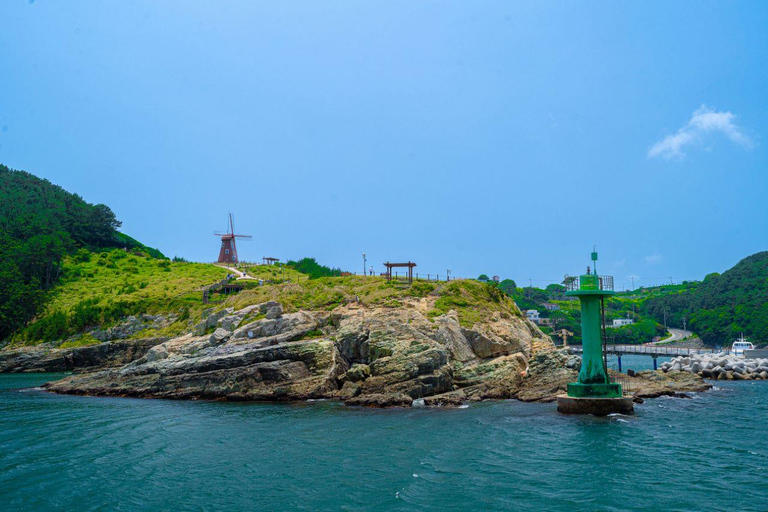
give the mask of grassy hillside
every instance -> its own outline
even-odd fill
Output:
[[[652,298],[645,303],[646,310],[657,319],[662,318],[665,310],[671,320],[678,323],[684,315],[688,320],[688,324],[708,345],[718,345],[729,344],[742,332],[756,344],[768,344],[768,261],[768,250],[745,258],[732,268],[721,274],[710,274],[695,288],[683,290],[678,293]]]
[[[200,288],[221,280],[227,275],[228,270],[209,264],[185,263],[153,258],[139,251],[134,252],[117,249],[95,253],[82,249],[63,260],[60,284],[51,292],[48,300],[37,318],[13,337],[14,343],[30,343],[59,341],[93,328],[110,326],[128,315],[146,314],[174,314],[183,321],[190,316],[199,315],[204,307]],[[214,303],[223,299],[214,296]]]
[[[160,253],[117,231],[121,224],[107,205],[88,203],[79,196],[26,172],[13,170],[0,164],[0,263],[0,341],[24,325],[37,315],[47,300],[49,291],[57,284],[62,274],[64,260],[80,248],[95,250],[112,247],[136,249],[157,257],[163,257]]]
[[[209,303],[203,305],[201,287],[222,280],[229,271],[216,265],[158,260],[141,253],[119,250],[92,252],[82,249],[63,261],[61,280],[39,316],[11,339],[14,345],[47,342],[68,346],[89,344],[99,342],[87,333],[96,328],[105,329],[121,322],[129,315],[160,314],[172,320],[172,324],[156,329],[150,327],[132,336],[176,335],[187,331],[200,321],[203,309],[219,310],[230,306],[239,307],[271,300],[279,301],[288,312],[300,310],[331,310],[340,305],[359,300],[368,306],[409,307],[410,299],[426,299],[420,303],[428,317],[434,318],[452,309],[457,311],[462,326],[469,327],[497,312],[504,317],[522,316],[513,301],[493,286],[475,281],[463,280],[446,283],[415,282],[411,285],[387,281],[383,278],[357,276],[312,278],[291,268],[280,266],[261,266],[248,268],[248,274],[263,280],[263,286],[256,280],[237,280],[246,289],[234,295],[212,294]]]
[[[359,300],[367,306],[402,307],[404,299],[429,298],[427,315],[431,317],[439,316],[453,309],[457,311],[461,325],[467,327],[496,312],[505,315],[521,315],[511,299],[492,286],[472,280],[459,280],[447,283],[415,282],[411,285],[395,282],[388,282],[382,277],[347,276],[343,277],[323,277],[315,279],[304,278],[299,281],[252,288],[228,299],[224,305],[238,307],[273,300],[281,302],[287,311],[308,310],[330,310],[342,304]]]

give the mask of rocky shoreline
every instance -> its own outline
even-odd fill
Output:
[[[241,401],[302,401],[310,399],[340,399],[350,406],[405,407],[418,400],[428,406],[455,407],[467,402],[489,399],[512,399],[541,402],[554,401],[576,377],[581,359],[556,350],[551,340],[517,311],[497,312],[469,328],[461,325],[455,311],[430,319],[426,313],[431,310],[430,298],[420,298],[396,308],[371,307],[350,303],[329,311],[298,311],[285,314],[280,303],[270,302],[206,313],[188,334],[174,338],[112,341],[92,346],[64,350],[42,347],[0,352],[0,372],[45,371],[74,371],[78,373],[45,385],[51,392],[84,395]],[[641,372],[629,380],[636,399],[704,390],[710,387],[699,376],[684,372],[657,372]]]

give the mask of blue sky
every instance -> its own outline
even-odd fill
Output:
[[[169,254],[210,262],[219,247],[211,232],[225,227],[227,212],[235,213],[237,230],[255,237],[239,246],[243,259],[316,257],[322,263],[361,271],[363,251],[378,271],[385,260],[414,260],[420,272],[474,277],[483,272],[542,286],[583,270],[593,244],[599,246],[601,272],[615,274],[618,287],[685,279],[727,269],[743,257],[767,248],[768,18],[768,2],[412,2],[89,1],[9,0],[0,5],[0,163],[44,177],[90,201],[111,205],[127,233]]]

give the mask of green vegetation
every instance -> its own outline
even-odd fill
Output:
[[[368,306],[391,307],[404,307],[415,299],[426,299],[427,317],[434,318],[453,309],[457,311],[460,324],[465,327],[470,327],[476,322],[496,312],[503,316],[520,315],[512,301],[493,286],[470,280],[459,280],[448,283],[416,282],[410,285],[393,281],[389,282],[379,277],[346,276],[342,277],[324,277],[258,287],[246,290],[226,300],[221,307],[232,306],[239,308],[252,304],[273,300],[281,303],[287,312],[306,310],[331,310],[342,304],[359,301]]]
[[[185,263],[154,259],[139,251],[129,252],[122,249],[116,249],[94,253],[81,248],[72,255],[63,259],[59,285],[49,292],[48,300],[35,320],[14,335],[13,341],[29,343],[60,340],[92,328],[109,326],[129,315],[148,314],[176,314],[178,322],[184,322],[191,317],[198,318],[199,312],[203,309],[201,287],[211,284],[225,277],[228,270],[209,264]]]
[[[728,345],[742,332],[756,344],[768,342],[768,250],[745,258],[732,268],[721,274],[716,273],[707,275],[704,281],[693,286],[684,287],[674,293],[670,293],[649,298],[644,305],[644,311],[657,320],[662,320],[666,311],[668,323],[681,326],[683,317],[687,318],[687,325],[701,337],[706,345]]]
[[[541,325],[541,329],[546,333],[551,333],[556,330],[565,329],[575,334],[570,342],[581,343],[580,306],[578,299],[567,297],[565,287],[559,284],[550,284],[544,289],[533,287],[518,288],[513,280],[506,279],[498,283],[491,282],[487,285],[496,287],[507,296],[511,297],[522,311],[537,310],[541,318],[549,319],[550,326]],[[629,318],[635,320],[635,324],[618,328],[607,327],[606,334],[610,343],[640,344],[648,342],[665,333],[665,329],[654,318],[641,316],[642,304],[648,297],[670,293],[663,286],[650,291],[618,293],[605,301],[606,324],[610,326],[614,319]]]
[[[146,247],[129,237],[118,232],[119,222],[110,208],[102,204],[89,204],[79,196],[25,172],[12,170],[0,164],[0,284],[0,341],[30,321],[45,303],[48,292],[60,279],[64,259],[81,248],[94,250],[111,247],[121,247],[140,251],[156,257],[163,256],[158,251]]]
[[[313,258],[304,258],[298,261],[288,261],[287,266],[294,269],[299,272],[308,275],[310,279],[316,279],[322,277],[341,276],[342,272],[339,268],[331,268],[320,264]]]
[[[645,343],[665,334],[664,324],[674,327],[683,327],[683,319],[689,330],[695,331],[705,344],[712,346],[728,345],[742,332],[757,345],[768,341],[768,250],[746,258],[726,272],[708,274],[702,282],[696,281],[642,288],[618,293],[605,301],[606,322],[609,326],[615,318],[629,318],[635,320],[634,324],[614,329],[606,328],[606,334],[610,343]],[[503,292],[513,298],[521,310],[536,309],[541,317],[550,319],[552,327],[541,327],[546,332],[564,328],[575,334],[574,342],[580,343],[580,311],[579,301],[565,296],[565,287],[553,283],[544,289],[530,287],[518,288],[513,280],[504,280],[496,285]]]
[[[663,326],[652,319],[648,318],[639,321],[633,324],[615,328],[606,328],[606,335],[610,344],[643,344],[657,337],[663,337],[666,332]]]
[[[264,281],[270,283],[276,283],[290,281],[296,282],[301,279],[307,279],[308,276],[286,264],[276,263],[272,265],[260,265],[248,267],[244,269],[247,275]]]

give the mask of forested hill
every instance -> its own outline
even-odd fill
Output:
[[[119,247],[139,249],[157,257],[163,257],[158,251],[145,247],[135,240],[117,231],[121,224],[108,206],[101,204],[94,205],[52,183],[26,172],[13,170],[0,164],[0,267],[0,341],[32,318],[44,302],[47,290],[58,280],[63,258],[80,248],[92,249]]]
[[[684,314],[688,320],[688,325],[709,345],[728,345],[742,332],[756,344],[765,344],[768,340],[768,251],[764,251],[745,258],[732,268],[722,274],[710,274],[695,288],[681,293],[649,298],[645,305],[648,311],[658,319],[662,318],[665,307],[677,324]]]

